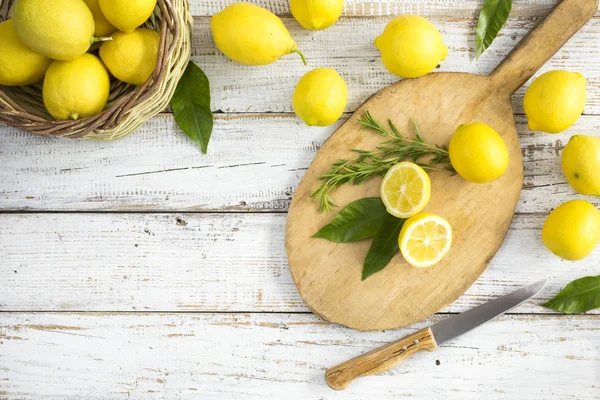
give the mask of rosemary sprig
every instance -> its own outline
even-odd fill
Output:
[[[327,212],[337,205],[329,194],[337,187],[347,183],[355,185],[361,184],[376,176],[383,176],[393,166],[402,161],[410,160],[428,171],[454,171],[451,165],[447,148],[430,144],[425,141],[416,122],[411,120],[415,133],[415,139],[408,139],[401,134],[392,122],[388,120],[389,130],[372,117],[369,112],[365,111],[359,122],[362,129],[368,129],[378,133],[387,139],[380,144],[374,151],[368,151],[357,149],[351,150],[358,155],[352,159],[343,159],[333,163],[329,171],[318,178],[323,182],[312,196],[319,199],[319,212]],[[427,155],[428,159],[423,160]]]

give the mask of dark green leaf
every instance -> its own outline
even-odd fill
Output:
[[[486,1],[480,13],[478,23],[476,30],[477,43],[476,56],[478,60],[481,55],[492,43],[507,20],[512,7],[512,0],[486,0]]]
[[[362,240],[374,236],[377,232],[387,214],[384,204],[378,196],[373,198],[365,198],[352,202],[340,211],[331,222],[320,229],[312,238],[322,238],[339,243],[347,243]]]
[[[210,88],[208,79],[202,70],[193,62],[189,62],[187,67],[177,86],[176,90],[171,100],[171,104],[175,117],[176,122],[186,135],[190,137],[201,149],[204,154],[206,154],[213,127],[213,117],[210,106]]]
[[[586,277],[578,279],[570,283],[552,299],[541,306],[550,308],[566,314],[579,314],[596,308],[600,308],[600,276],[594,277]]]
[[[387,214],[380,228],[375,236],[365,259],[363,267],[362,280],[364,280],[370,276],[386,267],[393,257],[399,251],[398,239],[400,231],[406,219],[400,219],[395,217],[390,214]]]

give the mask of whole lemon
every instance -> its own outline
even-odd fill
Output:
[[[524,109],[528,119],[528,125],[530,130],[552,133],[559,133],[569,128],[575,123],[582,113],[586,102],[586,80],[580,73],[554,70],[547,72],[536,78],[526,91],[524,102]]]
[[[87,53],[71,61],[53,61],[45,76],[43,87],[43,100],[47,110],[56,120],[77,119],[92,116],[102,111],[107,102],[110,89],[110,81],[109,74],[99,58],[91,54]]]
[[[344,0],[290,0],[290,6],[292,14],[299,24],[306,29],[315,30],[320,30],[325,29],[331,26],[339,19],[344,7]]]
[[[32,84],[42,79],[52,60],[28,48],[18,37],[14,28],[13,19],[0,23],[0,85],[11,86],[20,86]]]
[[[103,43],[99,51],[100,58],[113,76],[122,81],[135,85],[141,85],[150,77],[156,66],[158,55],[160,37],[157,32],[143,28],[139,28],[130,33],[118,32],[113,35],[113,40]]]
[[[304,61],[304,57],[297,47],[289,32],[282,22],[280,18],[264,8],[248,3],[235,3],[228,6],[211,18],[211,25],[216,46],[221,51],[229,58],[239,63],[249,65],[264,65],[272,63],[284,55],[292,53],[298,53]]]
[[[80,0],[18,0],[14,9],[14,23],[16,31],[21,40],[31,49],[50,58],[58,60],[72,60],[85,53],[94,41],[94,20],[91,12],[84,2]]]
[[[156,6],[157,0],[97,0],[103,14],[109,22],[123,32],[130,33],[145,22],[152,14]]]
[[[494,181],[504,174],[508,166],[509,160],[508,152],[505,143],[497,132],[488,125],[481,123],[472,123],[470,124],[463,124],[458,127],[449,144],[449,154],[452,165],[458,174],[468,181],[479,183],[484,183]]]
[[[555,254],[561,258],[567,260],[574,261],[582,259],[591,253],[600,240],[600,213],[595,206],[588,202],[583,200],[573,200],[563,204],[558,207],[547,217],[542,230],[542,239],[545,246]]]
[[[98,0],[84,0],[86,4],[92,13],[95,25],[95,30],[94,35],[97,37],[106,37],[111,35],[118,30],[112,25],[106,18],[102,12],[98,3]]]
[[[376,38],[375,45],[381,52],[383,64],[391,73],[404,78],[413,78],[425,75],[433,70],[447,55],[448,49],[444,43],[441,34],[433,24],[423,17],[411,15],[401,15],[390,21],[385,28],[383,34]]]
[[[565,147],[562,156],[562,165],[563,171],[569,183],[577,193],[587,195],[600,196],[600,138],[586,135],[574,135]]]
[[[331,124],[338,120],[344,111],[348,98],[348,92],[346,84],[344,80],[334,69],[328,68],[319,68],[308,72],[300,79],[294,91],[293,98],[293,107],[296,114],[299,117],[309,126],[326,126]]]

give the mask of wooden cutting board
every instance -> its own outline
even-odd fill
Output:
[[[304,302],[316,314],[326,320],[360,330],[380,330],[402,327],[434,314],[459,297],[483,272],[501,245],[511,223],[523,183],[522,157],[512,110],[511,95],[521,86],[577,31],[594,15],[598,8],[598,0],[563,0],[519,45],[489,76],[460,73],[434,73],[420,78],[402,80],[378,92],[364,103],[326,142],[319,151],[294,195],[289,212],[286,231],[286,247],[292,277]],[[452,249],[442,262],[431,268],[419,269],[409,266],[398,253],[385,269],[361,282],[361,273],[364,259],[370,245],[370,240],[349,244],[340,244],[310,237],[330,221],[340,208],[357,199],[379,195],[380,178],[359,186],[342,186],[333,193],[333,199],[341,207],[330,213],[319,213],[317,201],[310,196],[320,184],[319,177],[338,159],[355,157],[351,149],[373,150],[383,139],[378,134],[360,129],[357,121],[367,109],[381,123],[391,119],[403,134],[412,134],[409,119],[416,119],[426,140],[441,145],[447,145],[457,126],[464,123],[482,122],[491,126],[504,138],[510,158],[508,170],[499,180],[488,184],[472,184],[459,176],[441,172],[431,173],[432,189],[431,201],[425,210],[446,217],[454,229],[454,241]]]

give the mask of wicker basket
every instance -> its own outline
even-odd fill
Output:
[[[191,35],[193,23],[187,0],[159,0],[153,15],[143,26],[160,32],[160,45],[157,66],[151,77],[141,86],[129,85],[115,80],[111,81],[111,91],[108,104],[103,112],[94,116],[75,121],[55,121],[48,115],[43,104],[41,83],[24,87],[8,87],[0,86],[0,122],[40,135],[101,140],[114,140],[119,139],[137,130],[144,121],[165,110],[188,63],[191,51]],[[16,0],[0,0],[0,22],[9,18],[9,12]]]

